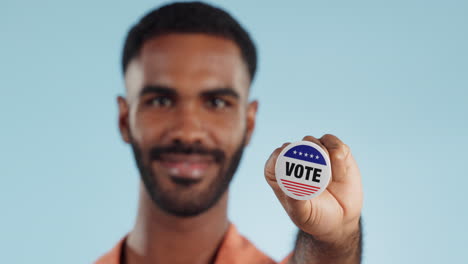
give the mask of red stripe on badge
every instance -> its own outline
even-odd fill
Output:
[[[288,184],[295,185],[295,186],[308,189],[313,190],[315,191],[320,189],[320,187],[304,184],[291,181],[283,179],[280,180],[284,183],[282,184]]]
[[[299,193],[305,195],[310,195],[313,193],[308,193],[296,190],[294,190],[286,188],[286,190],[287,190],[294,193],[294,192]]]
[[[293,187],[301,189],[307,191],[315,191],[313,192],[317,191],[316,189],[308,188],[296,185],[295,185],[288,183],[283,183],[283,185],[289,187]]]
[[[312,191],[298,188],[287,186],[285,184],[286,189],[290,190],[291,191],[296,191],[301,192],[308,195],[316,192],[314,191]]]
[[[294,194],[297,196],[302,196],[300,197],[304,196],[304,195],[292,192]]]

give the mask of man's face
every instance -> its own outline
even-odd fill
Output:
[[[203,212],[213,206],[226,190],[239,162],[244,147],[249,141],[254,127],[257,102],[248,103],[248,94],[250,78],[238,46],[228,39],[202,34],[170,34],[157,37],[144,43],[138,57],[130,62],[125,77],[127,92],[127,99],[119,97],[119,124],[123,139],[132,145],[138,167],[147,192],[157,206],[169,213],[179,216],[192,216]]]

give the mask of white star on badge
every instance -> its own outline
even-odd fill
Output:
[[[310,154],[310,158],[313,158],[313,156],[314,155]]]
[[[305,156],[308,157],[308,153],[305,153]]]
[[[294,151],[292,152],[295,154],[298,152]]]
[[[316,156],[316,159],[319,159],[319,156]]]
[[[302,155],[302,152],[299,152],[299,155]]]

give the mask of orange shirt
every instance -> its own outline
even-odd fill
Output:
[[[214,263],[217,264],[243,264],[247,263],[256,264],[275,264],[276,262],[256,248],[250,241],[241,235],[233,224],[230,224],[225,237],[222,243]],[[121,239],[115,247],[96,261],[95,264],[120,264],[120,258],[123,245],[125,238]],[[285,264],[290,256],[289,256],[279,263],[281,264]]]

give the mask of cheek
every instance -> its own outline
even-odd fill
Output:
[[[229,116],[225,116],[213,123],[212,127],[212,131],[216,131],[217,143],[221,146],[225,146],[227,150],[231,153],[237,149],[241,143],[244,137],[246,129],[246,121],[242,114],[236,114]]]
[[[157,135],[157,129],[161,127],[156,124],[160,123],[156,120],[154,120],[154,116],[152,116],[147,113],[140,111],[136,107],[131,110],[130,117],[130,131],[132,135],[134,140],[141,146],[146,146],[151,145],[151,143],[155,141],[155,135]]]

